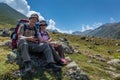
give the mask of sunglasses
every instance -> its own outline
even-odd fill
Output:
[[[47,24],[42,24],[39,26],[47,26]]]

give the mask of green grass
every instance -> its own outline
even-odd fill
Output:
[[[1,25],[0,23],[0,29],[5,29],[8,28],[6,29],[11,28],[15,27],[15,25],[8,24],[5,24]]]
[[[74,61],[75,59],[75,61],[82,69],[83,70],[90,76],[91,80],[100,80],[102,78],[107,79],[105,78],[109,78],[109,80],[111,80],[110,77],[111,79],[110,75],[106,74],[104,70],[104,67],[108,66],[104,63],[103,62],[99,62],[93,59],[91,63],[87,62],[91,59],[87,57],[88,56],[78,54],[74,54],[70,56]]]
[[[120,53],[117,53],[116,50],[120,49],[120,46],[117,46],[114,44],[119,43],[120,43],[120,40],[114,40],[99,38],[88,37],[86,38],[90,41],[82,40],[81,41],[81,36],[76,36],[61,34],[60,33],[54,34],[51,33],[51,37],[55,40],[57,40],[61,37],[65,37],[73,47],[76,47],[77,45],[77,50],[78,48],[81,52],[81,54],[74,53],[72,54],[66,54],[66,56],[69,56],[72,60],[76,62],[81,69],[88,75],[91,80],[98,80],[102,79],[109,80],[119,80],[120,78],[118,77],[114,79],[114,78],[109,75],[111,74],[106,73],[106,70],[109,70],[105,67],[109,67],[111,66],[105,63],[107,62],[102,62],[95,59],[91,59],[88,55],[92,55],[99,54],[107,60],[109,60],[109,57],[116,58],[120,58]],[[46,71],[41,68],[35,68],[36,71],[37,69],[37,73],[33,74],[33,76],[30,75],[32,74],[27,75],[23,77],[20,77],[16,79],[12,74],[11,76],[11,72],[19,69],[19,65],[15,64],[17,63],[11,64],[6,63],[7,52],[8,54],[10,50],[11,49],[1,46],[3,47],[0,47],[0,79],[5,78],[11,78],[8,80],[29,80],[27,79],[34,80],[59,80],[57,79],[62,78],[62,80],[69,80],[69,78],[64,77],[64,73],[66,72],[66,68],[64,67],[62,68],[62,72],[58,73],[54,73]],[[0,37],[0,42],[2,42],[9,39],[10,38],[6,38]],[[120,71],[119,65],[117,66],[116,67],[117,71],[114,71],[119,73]],[[93,43],[94,41],[98,43],[100,45],[96,45]],[[108,53],[108,50],[112,51],[112,53]],[[88,48],[90,46],[93,48]],[[92,62],[89,62],[90,61]]]
[[[91,60],[88,56],[88,55],[92,55],[99,54],[107,60],[109,60],[110,57],[115,58],[120,58],[120,53],[117,53],[116,50],[120,49],[120,46],[116,46],[116,43],[120,43],[120,40],[106,39],[102,38],[86,37],[86,39],[84,40],[81,39],[81,36],[75,36],[67,35],[63,35],[59,34],[59,36],[66,37],[64,38],[68,39],[69,43],[74,47],[79,46],[77,47],[81,52],[81,53],[85,55],[75,54],[77,53],[70,55],[69,55],[77,64],[78,62],[78,64],[86,73],[87,74],[88,74],[91,80],[98,80],[102,79],[109,80],[114,80],[114,78],[110,76],[111,75],[105,72],[106,71],[106,67],[107,67],[111,66],[105,63],[107,62],[101,62],[95,59],[93,59]],[[100,45],[95,45],[94,42],[98,43]],[[88,63],[89,60],[93,61],[90,63]],[[91,46],[92,48],[90,49],[87,47]],[[108,53],[108,51],[112,51],[112,53]],[[119,69],[119,67],[118,65],[116,68]],[[52,36],[56,38],[56,36],[52,35]],[[118,71],[119,72],[120,70],[118,70]]]

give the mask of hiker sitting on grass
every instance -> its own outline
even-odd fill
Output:
[[[57,71],[60,71],[61,70],[61,66],[56,66],[58,65],[54,64],[55,62],[52,52],[52,51],[48,43],[44,43],[44,44],[38,41],[38,37],[36,37],[37,32],[35,24],[39,21],[39,18],[37,14],[32,14],[29,18],[29,23],[27,24],[22,24],[20,26],[17,33],[18,35],[18,49],[21,53],[25,66],[25,71],[31,71],[32,66],[31,63],[31,59],[29,53],[30,52],[42,53],[41,52],[45,55],[47,63],[47,65],[45,67],[45,68],[50,69]],[[25,31],[24,29],[25,25],[27,26],[27,28]]]
[[[63,45],[61,45],[58,43],[52,42],[52,37],[51,39],[50,35],[48,31],[46,31],[47,24],[46,21],[42,20],[40,22],[40,27],[39,25],[40,31],[39,30],[40,34],[39,32],[39,38],[40,42],[47,43],[48,43],[53,46],[53,47],[58,53],[58,54],[63,62],[66,64],[67,61],[66,60],[64,54],[64,50],[62,46]]]

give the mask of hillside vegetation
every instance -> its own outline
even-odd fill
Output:
[[[95,29],[96,30],[90,33],[94,36],[104,36],[104,38],[99,38],[87,36],[79,36],[59,33],[53,32],[55,33],[50,32],[51,36],[53,39],[54,40],[59,40],[60,38],[64,38],[68,40],[69,44],[71,45],[74,50],[75,51],[71,54],[65,54],[66,57],[69,57],[78,64],[79,67],[87,74],[90,79],[91,80],[120,80],[120,40],[110,39],[109,39],[105,37],[110,37],[119,39],[120,31],[119,33],[120,28],[119,23],[115,24],[110,24],[104,25],[99,28]],[[70,80],[70,78],[69,77],[65,77],[66,70],[66,66],[65,65],[62,69],[62,72],[58,73],[59,72],[50,72],[45,70],[40,67],[36,67],[34,68],[36,72],[36,73],[31,74],[19,75],[15,76],[15,74],[17,74],[21,65],[17,65],[19,64],[16,62],[12,63],[8,63],[6,60],[8,53],[12,51],[11,50],[9,47],[3,45],[3,44],[5,41],[10,39],[10,37],[0,37],[0,80]],[[27,17],[23,15],[10,7],[6,4],[2,3],[0,3],[0,29],[6,28],[5,29],[9,28],[14,27],[17,22],[18,19],[21,18],[25,18]]]
[[[7,25],[5,24],[14,25],[17,23],[18,19],[24,18],[28,18],[26,16],[20,13],[12,8],[6,4],[4,3],[0,3],[0,25],[4,25],[2,24]]]
[[[120,33],[120,22],[116,22],[118,23],[108,23],[103,25],[88,33],[87,35],[92,35],[93,36],[107,38],[105,37],[109,38],[120,39],[120,35],[119,37]]]
[[[76,31],[71,34],[76,35],[82,35],[89,36],[87,35],[92,36],[104,38],[107,38],[120,39],[120,35],[119,37],[120,33],[120,22],[115,22],[113,23],[108,23],[104,24],[93,30],[89,29],[91,30],[87,30],[83,32],[77,31]]]
[[[51,33],[51,37],[52,36],[54,40],[59,40],[59,38],[65,38],[69,41],[70,45],[72,45],[73,48],[79,50],[80,52],[80,54],[76,52],[75,52],[71,54],[66,54],[64,55],[68,56],[79,65],[80,68],[89,76],[90,80],[103,80],[101,79],[108,80],[119,80],[120,78],[120,76],[115,77],[115,76],[108,72],[112,71],[114,73],[120,74],[120,65],[114,66],[106,64],[108,63],[106,62],[112,59],[119,59],[120,57],[120,53],[116,51],[116,50],[120,49],[120,45],[116,45],[119,44],[120,44],[120,40],[106,39],[102,38],[88,37],[76,36],[64,34],[58,33],[54,33],[56,34]],[[55,74],[44,71],[40,68],[37,69],[38,72],[33,75],[30,78],[30,75],[25,75],[27,76],[15,78],[12,74],[12,72],[17,70],[19,69],[19,65],[16,64],[18,63],[11,63],[13,64],[7,63],[6,64],[6,60],[7,54],[12,50],[7,47],[3,46],[1,46],[0,49],[0,80],[29,80],[27,79],[34,80],[59,80],[59,79],[55,77],[61,77],[62,80],[69,80],[68,78],[64,77],[65,71],[65,66],[63,67],[62,72],[61,74]],[[9,38],[0,37],[0,42],[2,42],[9,39]],[[97,59],[97,57],[101,57],[101,59]],[[31,78],[33,79],[30,79]]]

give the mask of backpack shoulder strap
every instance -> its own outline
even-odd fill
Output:
[[[35,33],[35,35],[33,36],[38,37],[39,30],[37,26],[34,27]]]
[[[24,24],[24,32],[27,28],[28,30],[28,24]]]
[[[37,37],[38,37],[38,31],[39,31],[35,25],[34,29],[35,33],[34,36]],[[28,24],[24,24],[24,31],[28,29],[30,29]]]

